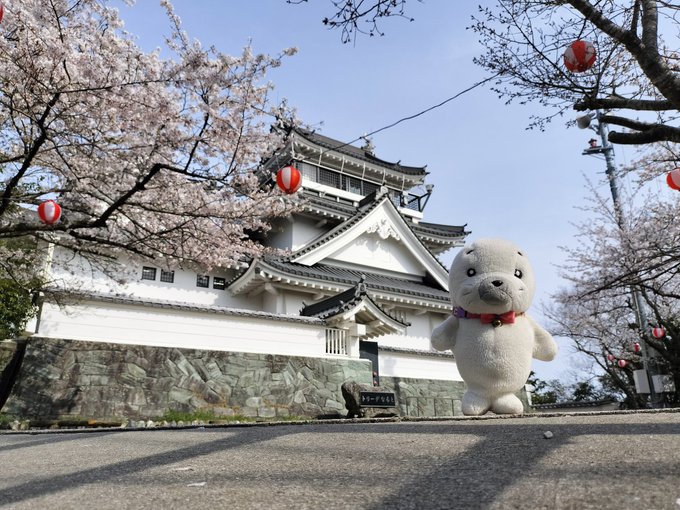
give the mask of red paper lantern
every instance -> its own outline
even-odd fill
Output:
[[[666,177],[667,185],[672,189],[680,191],[680,168],[676,168],[668,173]]]
[[[302,176],[298,169],[292,166],[287,166],[278,170],[276,178],[277,184],[282,191],[288,194],[293,194],[300,188],[302,181]]]
[[[617,364],[619,368],[625,368],[627,365],[627,361],[625,360],[618,360],[618,362]]]
[[[606,356],[608,361],[610,362],[614,361],[615,358],[613,354],[607,354],[607,356]]]
[[[639,353],[641,349],[640,343],[636,342],[635,342],[633,346],[633,349],[634,353]]]
[[[54,224],[59,221],[61,214],[61,208],[54,200],[48,200],[41,203],[38,208],[38,214],[41,221],[46,224],[50,225]]]
[[[666,332],[664,328],[662,327],[654,327],[656,328],[652,328],[652,334],[655,338],[660,339],[665,337],[666,336]]]
[[[1,1],[0,4],[0,22],[1,22],[4,16],[4,6]]]
[[[563,57],[565,67],[572,72],[584,72],[591,68],[596,59],[596,50],[592,43],[581,40],[577,40],[570,45],[565,51]]]

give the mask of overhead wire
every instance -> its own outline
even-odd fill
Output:
[[[441,107],[463,95],[497,78],[503,72],[499,72],[495,74],[475,83],[452,96],[444,100],[439,103],[429,107],[414,114],[403,117],[394,122],[375,130],[360,136],[349,142],[327,149],[327,151],[336,150],[351,145],[356,142],[396,126],[404,122],[414,119],[427,113],[433,110]]]

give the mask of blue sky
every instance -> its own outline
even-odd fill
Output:
[[[297,47],[300,51],[268,76],[275,86],[274,98],[286,98],[298,111],[298,116],[324,134],[346,142],[433,106],[487,77],[472,61],[482,50],[473,32],[466,29],[478,2],[453,2],[449,0],[411,1],[407,4],[414,22],[397,19],[384,22],[385,37],[359,37],[355,44],[341,44],[339,31],[329,31],[320,21],[333,12],[330,0],[316,0],[293,6],[282,0],[174,0],[175,9],[190,37],[234,55],[249,43],[256,52],[275,54],[288,47]],[[555,266],[565,260],[560,246],[576,246],[574,223],[586,218],[579,208],[587,194],[585,176],[595,182],[602,193],[609,194],[604,179],[605,161],[580,155],[594,133],[566,127],[559,118],[544,132],[526,130],[530,115],[543,113],[539,105],[508,105],[487,88],[480,87],[431,112],[373,136],[377,156],[409,165],[427,165],[435,190],[425,212],[425,221],[448,224],[467,224],[472,240],[482,237],[503,237],[514,241],[528,252],[536,272],[537,292],[531,314],[544,324],[539,305],[550,301],[550,295],[564,285]],[[135,6],[119,8],[129,31],[140,36],[140,44],[148,50],[161,45],[168,26],[157,0],[138,0]],[[567,339],[559,339],[560,353],[552,363],[533,361],[538,377],[569,379],[569,372],[578,368]],[[617,163],[624,164],[634,157],[633,150],[616,148]],[[447,267],[455,252],[442,257]]]

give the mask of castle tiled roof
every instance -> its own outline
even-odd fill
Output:
[[[351,221],[344,224],[338,225],[311,244],[305,247],[304,251],[308,251],[346,230],[370,212],[383,199],[391,201],[388,196],[382,195],[380,188],[360,201],[358,206],[341,202],[329,197],[322,197],[305,190],[304,200],[302,204],[303,210],[316,214],[321,214],[336,221],[343,222],[351,219]],[[423,222],[415,223],[411,221],[404,221],[428,250],[434,254],[438,254],[454,246],[460,245],[470,232],[465,229],[466,225],[448,225]]]
[[[305,305],[300,312],[300,315],[325,319],[350,309],[365,300],[370,301],[373,306],[386,316],[404,326],[411,325],[392,315],[372,299],[369,294],[365,282],[365,275],[361,275],[359,282],[354,286],[342,292],[312,304]]]
[[[424,280],[418,281],[359,270],[322,264],[317,264],[310,266],[295,263],[284,259],[266,258],[263,263],[283,273],[298,277],[353,286],[364,275],[365,283],[369,290],[403,294],[420,298],[448,303],[450,298],[448,292],[442,289],[434,283],[431,284]]]
[[[391,170],[409,175],[418,176],[423,176],[427,175],[426,166],[419,167],[402,165],[399,162],[395,163],[386,161],[376,157],[370,152],[366,150],[331,138],[318,133],[300,128],[294,128],[291,130],[311,142],[317,145],[351,157],[377,165]]]
[[[153,299],[138,298],[132,295],[116,294],[109,294],[94,292],[60,292],[56,290],[52,293],[57,295],[61,294],[66,297],[92,301],[131,305],[139,305],[147,307],[182,311],[199,312],[258,319],[269,319],[302,324],[322,324],[323,320],[316,317],[272,313],[254,310],[234,308],[211,305],[198,305],[190,303]]]

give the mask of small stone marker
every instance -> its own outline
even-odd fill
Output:
[[[554,435],[553,434],[551,431],[545,431],[543,435],[545,439],[549,439],[553,438]]]
[[[361,384],[354,381],[347,381],[341,385],[342,394],[345,401],[345,405],[348,411],[347,416],[349,418],[358,417],[363,418],[399,416],[399,412],[394,392],[386,388],[377,387],[366,384]]]

